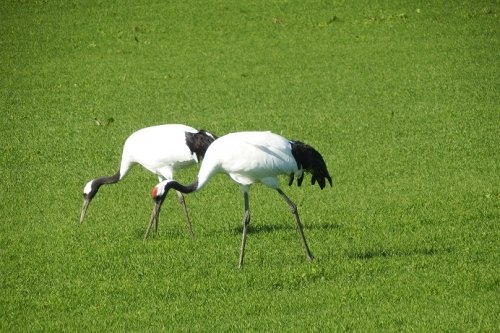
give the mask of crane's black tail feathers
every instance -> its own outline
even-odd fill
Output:
[[[332,180],[324,160],[320,153],[312,147],[299,141],[291,141],[292,153],[297,163],[298,167],[304,169],[303,170],[312,174],[311,183],[313,185],[317,182],[321,189],[322,189],[326,186],[326,179],[332,187]],[[300,186],[303,179],[303,174],[297,181],[298,186]],[[290,176],[289,186],[293,181],[293,175]]]

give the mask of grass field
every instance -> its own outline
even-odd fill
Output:
[[[498,1],[148,1],[3,1],[0,5],[0,132],[0,332],[124,331],[355,332],[496,332],[500,331],[499,276],[500,169],[500,41]],[[103,188],[94,200],[83,225],[78,224],[84,184],[92,178],[116,172],[124,139],[136,129],[160,123],[183,123],[221,135],[238,130],[265,129],[312,144],[324,155],[335,185],[322,191],[307,179],[301,188],[284,186],[285,191],[298,205],[309,244],[317,260],[308,264],[288,209],[275,192],[256,184],[250,194],[252,217],[244,269],[237,270],[243,201],[239,188],[227,176],[218,176],[203,190],[186,198],[197,238],[189,238],[180,208],[172,195],[164,202],[158,234],[146,242],[141,241],[153,203],[149,195],[157,178],[137,167],[119,184]],[[195,179],[197,167],[177,174],[182,183]]]

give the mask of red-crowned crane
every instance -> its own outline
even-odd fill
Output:
[[[167,193],[171,189],[185,193],[190,193],[201,189],[211,177],[218,173],[226,173],[240,186],[244,196],[244,206],[243,229],[239,261],[239,269],[243,264],[247,232],[250,221],[249,198],[248,194],[250,185],[256,183],[261,183],[277,191],[289,207],[295,219],[305,250],[307,259],[311,261],[314,257],[309,248],[303,230],[296,204],[291,201],[280,188],[277,176],[283,174],[289,176],[289,186],[293,183],[294,177],[297,177],[297,185],[301,185],[305,172],[309,172],[313,175],[311,181],[313,185],[317,182],[322,190],[328,181],[332,187],[332,181],[323,158],[314,148],[302,142],[289,140],[279,135],[269,132],[238,132],[225,135],[214,141],[207,150],[199,171],[197,179],[191,184],[186,186],[172,180],[166,180],[161,182],[153,188],[152,195],[155,202],[151,218],[150,225],[154,224]]]
[[[166,180],[172,180],[175,171],[198,163],[204,156],[209,145],[215,140],[215,136],[204,130],[199,130],[182,124],[164,124],[140,129],[129,136],[126,140],[123,149],[120,168],[116,174],[97,178],[88,182],[83,189],[83,204],[80,219],[80,224],[84,220],[88,206],[102,185],[116,183],[124,177],[133,165],[139,164],[158,176],[160,182]],[[187,225],[191,234],[193,233],[184,198],[182,193],[177,191],[178,198],[184,212]],[[148,237],[151,224],[147,228],[144,238]],[[157,228],[157,215],[155,215],[155,231]]]

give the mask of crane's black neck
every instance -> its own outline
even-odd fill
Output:
[[[118,171],[118,172],[111,176],[106,176],[97,178],[93,180],[91,186],[91,190],[86,196],[87,199],[90,200],[95,196],[101,186],[105,184],[112,184],[117,183],[120,179],[120,171]]]
[[[155,199],[157,203],[158,202],[163,203],[170,189],[173,189],[182,193],[187,194],[191,193],[197,190],[198,188],[198,179],[191,184],[187,185],[183,185],[178,182],[174,180],[170,181],[167,182],[164,188],[164,192],[163,195],[159,196]]]
[[[166,193],[169,189],[173,189],[182,193],[187,194],[191,193],[197,190],[198,188],[198,179],[191,184],[187,185],[183,185],[179,183],[176,181],[169,181],[165,187],[165,191]]]
[[[93,185],[96,186],[100,186],[104,184],[113,184],[118,182],[120,178],[120,171],[118,171],[118,172],[111,176],[106,176],[98,178],[93,181]]]

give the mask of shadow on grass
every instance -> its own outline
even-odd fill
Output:
[[[429,256],[437,255],[446,254],[453,252],[453,248],[434,248],[432,247],[430,248],[400,249],[370,249],[366,250],[349,252],[346,256],[350,259],[364,260],[368,260],[377,258],[396,257],[401,257],[418,255]]]
[[[159,228],[157,233],[152,229],[147,240],[152,240],[165,238],[174,239],[182,238],[195,239],[197,238],[197,231],[195,226],[193,225],[194,237],[191,237],[186,226],[181,225],[173,227],[159,225]],[[280,231],[286,232],[296,230],[296,225],[293,220],[288,224],[268,224],[264,225],[251,223],[248,230],[248,234],[260,234],[282,232]],[[323,223],[304,227],[305,233],[308,230],[330,230],[339,229],[343,226],[339,224],[331,223]],[[145,224],[143,228],[139,227],[135,228],[134,233],[136,239],[144,239],[145,232],[147,225]],[[241,235],[243,229],[242,225],[240,225],[229,228],[230,232],[236,235]],[[208,238],[210,233],[205,230],[203,233]],[[223,231],[217,229],[214,233],[219,233]]]
[[[180,239],[184,238],[191,239],[196,239],[196,230],[194,230],[194,237],[191,236],[186,226],[182,226],[177,227],[163,226],[159,226],[157,233],[152,229],[149,234],[148,238],[146,240],[152,241],[156,239],[166,239],[164,238],[173,239]],[[145,233],[147,226],[146,224],[143,228],[136,228],[134,232],[135,238],[142,240],[144,240]]]
[[[288,224],[268,224],[264,225],[254,224],[250,224],[248,231],[249,234],[268,233],[272,233],[280,231],[287,231],[296,229],[296,225],[293,220]],[[304,226],[304,230],[330,230],[339,229],[342,227],[340,224],[330,223],[325,222],[325,223]],[[241,234],[243,228],[241,225],[236,227],[232,228],[232,231],[237,234]]]

